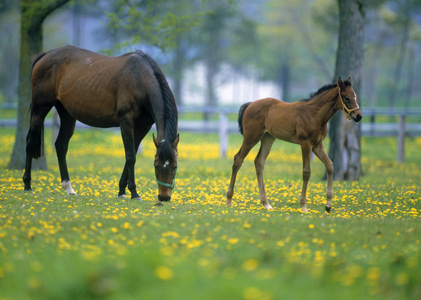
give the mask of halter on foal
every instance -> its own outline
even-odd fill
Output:
[[[60,117],[60,130],[55,144],[62,183],[68,194],[75,194],[69,178],[66,159],[69,141],[73,134],[76,120],[91,126],[104,128],[120,126],[125,152],[126,160],[119,184],[119,197],[125,197],[126,186],[130,190],[132,199],[141,199],[136,190],[135,179],[135,172],[136,153],[141,142],[155,122],[157,130],[157,138],[153,137],[156,148],[154,167],[158,184],[158,200],[169,202],[177,165],[177,147],[179,139],[177,132],[178,115],[175,100],[163,73],[152,58],[140,51],[130,53],[117,57],[109,57],[72,46],[66,46],[42,54],[33,62],[31,79],[32,87],[31,112],[30,128],[27,136],[26,163],[23,179],[26,190],[31,190],[31,168],[32,158],[38,158],[43,154],[42,143],[44,120],[51,108],[55,106]]]
[[[348,120],[361,121],[362,114],[357,102],[357,97],[352,87],[351,77],[343,82],[339,76],[336,84],[322,87],[316,93],[311,95],[311,99],[291,103],[287,103],[271,98],[266,98],[242,105],[240,109],[238,119],[240,131],[243,135],[243,144],[234,158],[231,180],[227,193],[227,205],[231,207],[237,173],[249,151],[261,140],[260,149],[255,159],[255,163],[261,203],[266,209],[273,209],[267,199],[263,178],[263,172],[266,160],[274,141],[278,139],[301,145],[303,164],[303,183],[300,201],[302,211],[307,213],[306,199],[307,184],[311,174],[310,163],[311,150],[322,161],[326,168],[327,174],[327,193],[326,212],[331,211],[333,192],[332,187],[333,165],[326,152],[322,143],[328,132],[327,124],[331,117],[339,110],[343,110]]]

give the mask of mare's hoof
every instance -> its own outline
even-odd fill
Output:
[[[139,196],[135,197],[130,198],[133,200],[142,201],[144,200]]]
[[[331,209],[331,207],[327,207],[326,205],[325,209],[327,213],[330,213]]]
[[[155,203],[154,206],[163,206],[164,204],[160,201],[159,201]]]
[[[126,199],[127,198],[125,194],[122,194],[117,196],[118,198],[122,198]]]

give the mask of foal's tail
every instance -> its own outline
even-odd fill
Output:
[[[244,104],[240,107],[238,115],[238,117],[239,132],[242,134],[243,134],[243,128],[242,121],[244,112],[247,108],[252,102],[249,102]]]

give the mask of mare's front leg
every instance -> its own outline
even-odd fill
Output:
[[[125,152],[126,161],[124,169],[123,168],[122,179],[125,175],[123,174],[127,173],[127,179],[128,187],[131,193],[131,199],[137,199],[142,200],[136,190],[135,179],[135,170],[136,154],[136,150],[134,138],[134,123],[133,119],[132,114],[127,114],[121,118],[120,123],[121,134],[122,136]]]
[[[137,154],[141,142],[146,135],[149,131],[152,125],[144,124],[140,126],[136,126],[136,129],[134,135],[135,149]],[[126,198],[125,192],[125,190],[128,184],[128,165],[126,161],[119,183],[119,192],[118,197]],[[142,199],[139,196],[140,200]]]
[[[303,164],[303,173],[302,171],[303,182],[302,191],[300,200],[301,208],[303,212],[308,212],[308,210],[306,206],[306,197],[307,185],[311,175],[310,159],[311,149],[311,143],[306,141],[302,142],[301,143],[302,156]]]
[[[327,174],[327,195],[326,193],[327,198],[326,207],[325,205],[326,212],[331,212],[333,193],[332,182],[334,169],[332,161],[329,158],[322,143],[321,143],[313,149],[314,154],[322,161],[325,166]]]

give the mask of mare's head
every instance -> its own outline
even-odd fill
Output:
[[[339,88],[339,96],[341,103],[341,108],[344,112],[345,115],[350,122],[351,119],[358,123],[362,118],[362,113],[360,108],[357,102],[357,96],[355,92],[352,87],[352,81],[350,76],[344,83],[339,76],[336,84]]]
[[[153,135],[153,140],[155,145],[157,149],[154,162],[155,172],[156,179],[158,184],[158,200],[166,202],[171,200],[171,192],[175,185],[175,178],[177,167],[177,147],[179,140],[179,136],[177,135],[176,139],[172,142],[165,140],[158,141]]]

